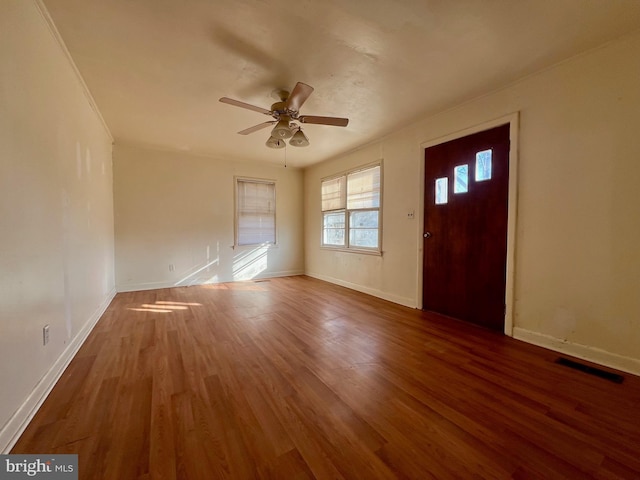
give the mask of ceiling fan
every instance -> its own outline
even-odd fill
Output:
[[[275,125],[265,145],[271,148],[285,148],[284,140],[290,138],[289,145],[300,147],[309,146],[309,140],[303,132],[299,123],[339,126],[346,127],[350,119],[345,118],[318,116],[300,115],[299,110],[314,90],[310,85],[298,82],[291,93],[285,90],[277,90],[271,95],[280,100],[271,106],[270,110],[225,97],[219,98],[220,102],[258,112],[273,117],[274,119],[237,132],[242,135],[246,135],[258,131],[271,125]]]

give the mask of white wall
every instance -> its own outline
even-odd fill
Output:
[[[174,153],[117,143],[114,148],[114,176],[116,255],[116,282],[118,291],[124,291],[243,280],[304,273],[303,237],[303,175],[301,170],[290,167],[231,162],[187,153]],[[276,180],[276,212],[277,246],[245,247],[232,248],[234,243],[234,176],[269,179]]]
[[[346,155],[309,168],[305,173],[306,273],[413,306],[419,306],[420,250],[421,242],[420,219],[407,220],[407,210],[421,211],[421,188],[422,143],[519,111],[520,115],[519,165],[515,271],[514,335],[525,340],[640,374],[640,200],[639,191],[640,181],[640,33],[605,46],[454,109],[418,121],[403,130]],[[320,249],[320,178],[380,158],[384,158],[383,257],[333,252]]]
[[[0,373],[0,453],[8,447],[71,357],[115,293],[114,284],[114,253],[111,139],[66,54],[36,2],[21,0],[3,0],[0,4]],[[45,324],[50,325],[50,343],[44,347],[42,329]]]

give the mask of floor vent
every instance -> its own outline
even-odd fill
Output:
[[[620,375],[613,373],[594,367],[589,366],[563,357],[559,357],[555,362],[555,363],[587,373],[616,383],[623,383],[624,377]]]

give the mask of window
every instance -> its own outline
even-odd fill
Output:
[[[340,176],[321,181],[321,192],[322,216],[323,221],[322,232],[322,246],[335,247],[350,249],[380,251],[380,237],[381,173],[381,165],[377,164],[348,172]]]
[[[476,153],[475,181],[483,181],[491,179],[492,159],[492,149],[481,151]]]
[[[448,203],[448,177],[443,177],[435,179],[435,204],[439,205]]]
[[[275,182],[267,180],[236,178],[236,245],[275,244]]]
[[[456,166],[454,169],[454,193],[468,193],[468,164],[464,165]]]

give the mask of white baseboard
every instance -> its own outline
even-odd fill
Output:
[[[151,282],[147,283],[128,284],[122,285],[116,285],[116,289],[118,293],[139,291],[160,289],[176,287],[175,282]]]
[[[19,408],[0,431],[0,453],[7,454],[18,440],[67,367],[115,296],[116,292],[114,288],[106,297],[102,303],[94,312],[82,328],[68,345],[49,370],[37,384]]]
[[[197,281],[187,284],[174,281],[168,281],[156,282],[116,285],[117,292],[129,292],[179,287],[190,286],[204,285],[222,283],[231,283],[235,281],[249,281],[281,277],[303,275],[305,274],[303,270],[292,270],[288,271],[270,272],[266,274],[260,274],[248,280],[221,279],[215,282],[209,281]]]
[[[417,308],[415,299],[392,294],[376,289],[356,284],[320,274],[316,274],[307,272],[306,275],[315,278],[342,286],[354,290],[364,293],[405,306],[412,308]]]
[[[619,355],[594,347],[570,342],[548,335],[531,331],[518,327],[514,327],[513,332],[513,337],[519,340],[582,359],[591,362],[626,372],[636,375],[640,375],[640,359]]]

